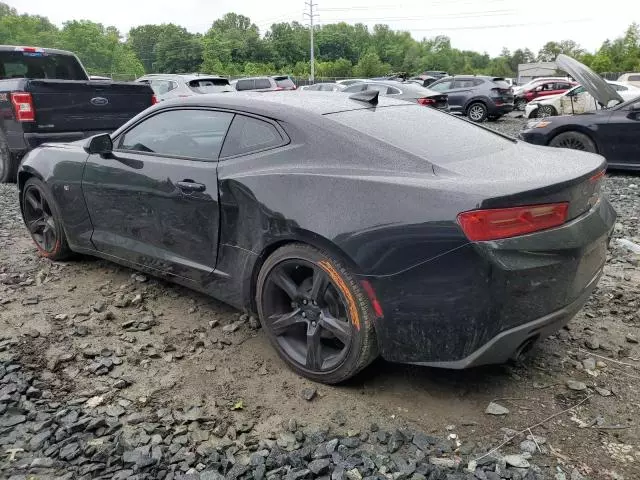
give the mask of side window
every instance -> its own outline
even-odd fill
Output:
[[[443,81],[443,82],[435,84],[430,85],[429,87],[432,91],[433,90],[441,92],[449,90],[452,88],[452,81]]]
[[[255,88],[258,89],[267,89],[272,87],[270,80],[266,78],[260,78],[255,80]]]
[[[156,153],[160,155],[176,156],[208,160],[217,160],[227,131],[234,115],[230,113],[204,110],[173,110],[163,112],[146,119],[125,133],[117,143],[119,150],[123,150]]]
[[[555,89],[558,90],[566,90],[572,88],[572,87],[570,84],[566,83],[557,83]]]
[[[156,79],[158,80],[152,80],[150,83],[153,90],[156,95],[160,95],[165,94],[178,86],[173,82],[166,80]]]
[[[283,144],[283,138],[275,127],[270,123],[251,117],[240,115],[236,115],[230,128],[228,133],[221,153],[221,157],[225,157],[250,153],[276,147]]]
[[[640,81],[640,75],[631,75],[628,77],[628,81],[631,81],[636,82]]]
[[[402,93],[400,90],[394,87],[389,87],[387,93],[389,95],[398,95]]]
[[[387,95],[392,89],[393,88],[386,86],[388,85],[376,84],[366,84],[366,90],[374,91],[378,91],[382,95]]]
[[[236,84],[236,90],[240,91],[247,90],[252,90],[254,87],[255,81],[253,80],[238,80]]]
[[[361,83],[356,83],[343,90],[343,92],[350,93],[359,92],[367,90],[367,84]]]

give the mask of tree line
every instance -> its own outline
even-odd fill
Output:
[[[205,34],[193,33],[176,24],[142,25],[131,29],[124,38],[117,28],[86,20],[65,22],[60,29],[43,16],[23,14],[0,2],[0,44],[33,45],[70,50],[77,54],[91,74],[112,74],[117,77],[135,77],[148,73],[169,73],[204,72],[232,76],[284,73],[305,77],[310,74],[309,49],[309,28],[297,22],[274,23],[262,36],[257,26],[246,16],[230,12],[215,21]],[[539,61],[553,61],[559,53],[567,54],[590,66],[598,72],[640,71],[640,26],[633,22],[620,38],[605,41],[595,53],[588,52],[572,40],[548,41],[536,54],[527,48],[511,51],[505,47],[497,58],[487,54],[453,48],[450,39],[444,35],[416,40],[407,32],[391,30],[388,25],[378,24],[371,29],[363,24],[336,23],[314,27],[316,59],[315,72],[317,77],[372,77],[397,72],[418,73],[427,70],[439,70],[460,74],[481,74],[516,77],[518,64]]]

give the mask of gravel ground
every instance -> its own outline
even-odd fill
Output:
[[[640,176],[610,174],[605,188],[619,215],[603,279],[587,304],[565,330],[542,342],[523,363],[456,372],[376,362],[351,382],[335,387],[315,385],[296,376],[282,364],[253,319],[206,297],[99,260],[85,258],[53,263],[38,257],[22,225],[17,206],[15,186],[0,186],[0,478],[274,479],[330,478],[335,479],[443,480],[640,479],[640,312],[640,257],[618,242],[621,238],[640,244]],[[508,117],[487,125],[513,135],[521,128],[522,120]]]

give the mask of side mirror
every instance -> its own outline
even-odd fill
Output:
[[[84,149],[87,153],[91,154],[106,155],[111,153],[113,149],[113,145],[112,140],[109,134],[102,134],[91,137],[89,141],[85,144]]]

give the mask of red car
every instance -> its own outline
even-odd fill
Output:
[[[552,81],[545,81],[537,84],[529,89],[524,91],[516,98],[515,103],[517,109],[524,108],[524,105],[529,102],[540,97],[562,94],[563,93],[577,85],[577,83],[565,80],[554,80]]]

